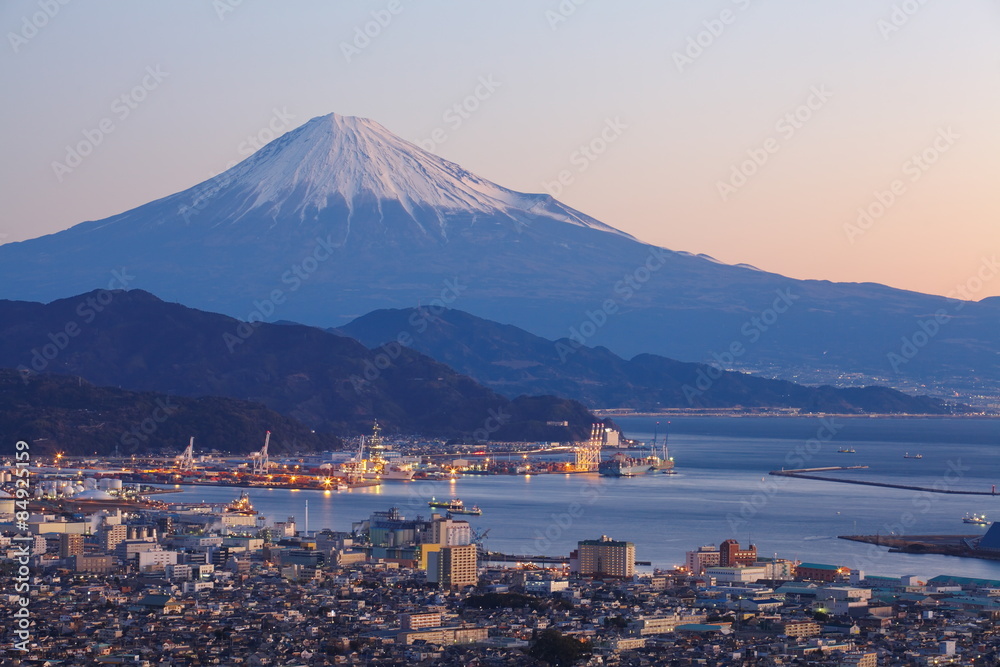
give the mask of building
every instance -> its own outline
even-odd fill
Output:
[[[685,565],[687,570],[694,576],[702,576],[706,567],[715,567],[720,565],[720,561],[721,555],[718,547],[712,545],[699,547],[696,551],[686,552],[686,558]]]
[[[829,582],[837,581],[849,578],[850,574],[850,568],[841,566],[812,563],[800,563],[796,569],[796,578],[802,580]]]
[[[84,555],[84,538],[83,534],[63,533],[59,535],[59,558],[70,558]]]
[[[839,665],[842,667],[878,667],[878,654],[874,652],[864,652],[857,651],[844,654],[840,659]]]
[[[478,581],[477,556],[477,547],[473,545],[462,545],[450,547],[443,547],[439,550],[428,553],[427,578],[429,582],[436,583],[443,588],[459,588],[476,585]]]
[[[748,566],[726,567],[720,566],[718,567],[709,567],[704,569],[704,576],[715,580],[717,584],[730,583],[750,583],[769,578],[769,569],[764,566]]]
[[[466,521],[440,517],[436,515],[432,523],[431,538],[431,543],[446,546],[460,546],[467,545],[472,543],[472,538],[471,525]]]
[[[96,574],[108,574],[114,572],[117,568],[114,557],[109,555],[101,556],[88,556],[78,555],[74,557],[74,570],[78,572]]]
[[[756,546],[751,544],[747,549],[741,549],[738,541],[731,539],[727,539],[719,546],[720,558],[719,565],[723,567],[736,567],[753,565],[757,560],[757,551]]]
[[[149,569],[161,569],[170,564],[177,564],[178,551],[166,551],[158,548],[154,550],[142,551],[136,553],[137,559],[137,567],[142,571]]]
[[[818,622],[810,620],[798,620],[794,621],[788,621],[783,624],[781,633],[789,637],[800,638],[816,636],[820,635],[822,631],[822,627]]]
[[[441,645],[448,645],[481,642],[489,638],[489,628],[485,627],[465,626],[427,628],[411,631],[401,631],[396,638],[397,643],[409,645],[419,640],[429,643]]]
[[[635,573],[635,547],[633,543],[614,540],[603,534],[599,540],[588,540],[579,542],[576,559],[576,572],[582,576],[622,578],[632,578]]]
[[[100,535],[100,539],[101,549],[106,553],[110,553],[115,552],[117,545],[128,539],[128,528],[126,525],[118,524],[107,526]]]
[[[425,613],[405,613],[400,615],[401,629],[404,631],[409,631],[440,627],[441,625],[441,612]]]

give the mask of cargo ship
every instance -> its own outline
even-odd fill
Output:
[[[623,452],[618,452],[610,458],[601,462],[598,466],[599,475],[613,477],[630,477],[648,473],[652,471],[653,467],[649,462],[647,458],[637,458],[631,457]]]
[[[673,474],[674,462],[667,454],[667,438],[665,434],[661,452],[662,456],[656,456],[656,444],[657,436],[654,432],[653,442],[648,456],[631,457],[623,451],[616,452],[611,458],[599,463],[598,468],[599,475],[611,477],[630,477],[650,473],[657,473]]]

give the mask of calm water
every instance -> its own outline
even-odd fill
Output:
[[[966,513],[980,512],[1000,521],[1000,497],[957,496],[768,476],[767,471],[782,468],[867,465],[869,469],[831,474],[924,486],[988,491],[1000,481],[1000,420],[934,419],[841,419],[825,423],[812,418],[671,418],[669,444],[679,474],[613,479],[592,475],[470,476],[451,482],[398,482],[345,492],[250,490],[252,501],[271,520],[295,516],[303,523],[305,502],[309,499],[309,528],[345,530],[374,511],[398,505],[406,516],[428,515],[427,500],[455,495],[484,509],[482,517],[465,517],[479,530],[489,529],[486,545],[492,550],[523,554],[568,554],[578,540],[606,535],[636,543],[638,558],[662,567],[682,563],[685,551],[731,538],[755,543],[762,554],[855,567],[877,574],[952,574],[1000,579],[1000,563],[940,556],[909,556],[835,538],[844,534],[975,534],[986,530],[960,521]],[[168,498],[227,502],[239,493],[231,488],[189,487]],[[618,420],[629,438],[650,439],[656,419],[632,418]],[[903,458],[904,452],[923,454],[920,460]],[[855,448],[855,454],[837,453],[840,448]],[[666,420],[659,419],[661,438]]]

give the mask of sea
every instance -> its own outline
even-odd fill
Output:
[[[472,475],[449,481],[388,482],[380,486],[337,492],[255,488],[248,491],[255,507],[272,521],[295,517],[300,530],[305,527],[308,500],[308,530],[346,530],[375,511],[397,507],[405,517],[429,516],[428,500],[457,497],[484,510],[481,516],[466,516],[489,550],[518,555],[568,555],[579,540],[608,537],[635,543],[637,560],[649,562],[654,569],[684,564],[685,552],[729,539],[756,545],[760,555],[850,567],[871,574],[932,576],[943,574],[1000,580],[1000,561],[929,555],[894,554],[878,546],[838,539],[842,535],[977,535],[988,528],[964,523],[963,516],[975,512],[1000,521],[1000,496],[957,495],[772,476],[770,470],[865,465],[860,469],[819,474],[932,488],[992,492],[1000,482],[1000,419],[976,418],[718,417],[652,417],[616,418],[626,437],[645,442],[666,440],[677,474],[651,474],[629,478],[605,478],[596,474]],[[226,502],[239,494],[233,487],[189,487],[160,499]]]

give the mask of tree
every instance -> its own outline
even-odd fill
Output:
[[[554,628],[542,630],[527,651],[528,655],[556,667],[568,667],[581,659],[589,656],[592,651],[590,643],[566,636]]]

